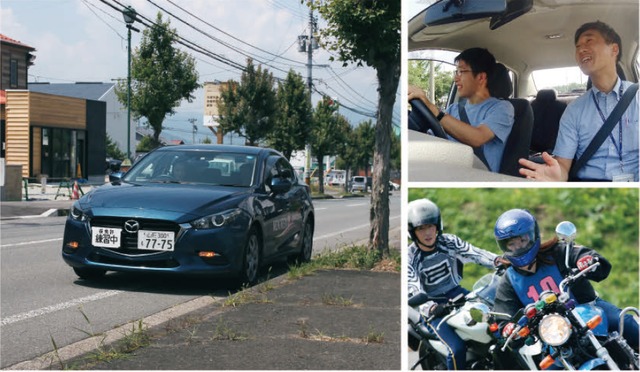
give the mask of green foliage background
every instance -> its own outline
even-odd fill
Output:
[[[409,192],[409,201],[425,197],[436,203],[441,209],[445,232],[455,234],[477,246],[497,254],[501,254],[493,236],[493,230],[496,219],[505,211],[514,208],[523,208],[533,213],[539,223],[542,241],[550,239],[554,236],[555,227],[560,221],[569,220],[577,226],[577,243],[596,250],[611,262],[613,268],[608,278],[599,283],[592,282],[601,297],[622,308],[628,306],[638,307],[639,279],[639,189],[621,188],[462,188],[441,188],[421,189],[411,188]],[[487,273],[487,269],[478,265],[467,264],[464,271],[463,287],[470,289],[478,278]]]

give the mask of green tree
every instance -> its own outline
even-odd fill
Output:
[[[160,146],[159,142],[153,137],[151,136],[144,136],[139,142],[136,147],[136,151],[141,152],[148,152]]]
[[[144,30],[140,46],[133,51],[131,65],[131,109],[134,119],[146,117],[153,131],[154,148],[160,144],[159,139],[165,117],[175,113],[174,108],[179,106],[181,101],[185,98],[189,103],[195,98],[191,93],[199,87],[198,80],[198,74],[195,68],[195,60],[192,56],[172,46],[178,37],[175,29],[170,29],[170,20],[164,22],[159,11],[154,25]],[[127,102],[127,82],[120,81],[115,89],[119,101],[126,106]]]
[[[374,148],[376,140],[375,135],[375,127],[371,120],[361,122],[354,130],[356,152],[355,158],[355,164],[357,169],[362,169],[368,177],[370,173],[370,165],[373,158]]]
[[[240,83],[231,80],[226,89],[222,89],[221,98],[218,102],[220,128],[224,133],[235,132],[246,139],[246,145],[257,145],[260,141],[265,140],[275,122],[276,108],[276,102],[275,81],[272,74],[260,66],[256,69],[253,63],[252,59],[248,59],[247,66],[241,77]]]
[[[123,159],[126,157],[126,153],[125,153],[119,149],[117,142],[113,141],[113,139],[107,133],[106,138],[106,156],[115,159]]]
[[[292,70],[290,70],[285,81],[279,83],[276,95],[276,106],[277,108],[274,122],[270,132],[267,135],[267,140],[270,146],[280,151],[289,160],[293,151],[304,148],[309,139],[311,127],[312,108],[308,92],[301,76]]]
[[[325,155],[332,155],[340,152],[342,147],[344,147],[347,136],[349,124],[345,117],[335,112],[335,107],[332,106],[327,99],[319,101],[313,114],[313,123],[311,133],[311,153],[315,156],[318,163],[319,192],[324,194],[324,186],[323,181],[324,169],[323,159]]]
[[[309,6],[319,11],[328,24],[321,32],[323,44],[329,51],[337,53],[337,58],[346,65],[351,62],[361,65],[365,63],[375,69],[379,85],[376,130],[376,140],[374,154],[370,217],[371,229],[368,247],[388,256],[389,218],[389,199],[388,194],[390,143],[392,116],[400,76],[401,36],[401,1],[359,0],[306,0]]]
[[[418,60],[413,60],[408,62],[408,80],[409,84],[422,88],[426,92],[430,92],[430,72],[429,63],[434,63],[434,96],[436,104],[443,108],[446,104],[450,89],[453,82],[453,76],[451,72],[443,69],[442,64],[434,61]]]

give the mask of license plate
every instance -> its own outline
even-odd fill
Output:
[[[174,232],[160,231],[140,230],[138,233],[138,249],[147,250],[172,251],[174,250]]]
[[[97,247],[118,248],[120,247],[120,243],[121,233],[122,229],[116,228],[92,227],[92,245]]]

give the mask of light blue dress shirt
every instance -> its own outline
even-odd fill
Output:
[[[612,91],[606,94],[594,87],[570,104],[565,111],[560,121],[560,126],[554,153],[558,157],[575,160],[581,156],[604,122],[597,108],[599,107],[606,120],[622,96],[621,91],[625,91],[632,83],[619,79]],[[639,152],[638,110],[639,94],[636,95],[621,118],[601,146],[578,172],[577,177],[583,179],[606,180],[612,180],[614,176],[625,174],[632,174],[635,182],[638,182]],[[598,103],[597,107],[594,101],[594,96]]]
[[[504,152],[505,144],[513,126],[514,120],[514,109],[512,105],[509,101],[499,99],[491,97],[478,104],[472,104],[468,102],[464,106],[472,126],[477,127],[481,124],[485,124],[494,133],[494,138],[482,146],[483,153],[491,171],[499,173],[501,160]],[[447,109],[447,113],[460,120],[458,109],[458,103],[454,103]],[[454,137],[449,136],[449,139],[457,141]]]

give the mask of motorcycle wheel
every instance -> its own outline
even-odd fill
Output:
[[[420,344],[419,356],[421,361],[421,366],[422,370],[447,370],[446,357],[442,355],[433,349],[428,347],[424,342]]]

